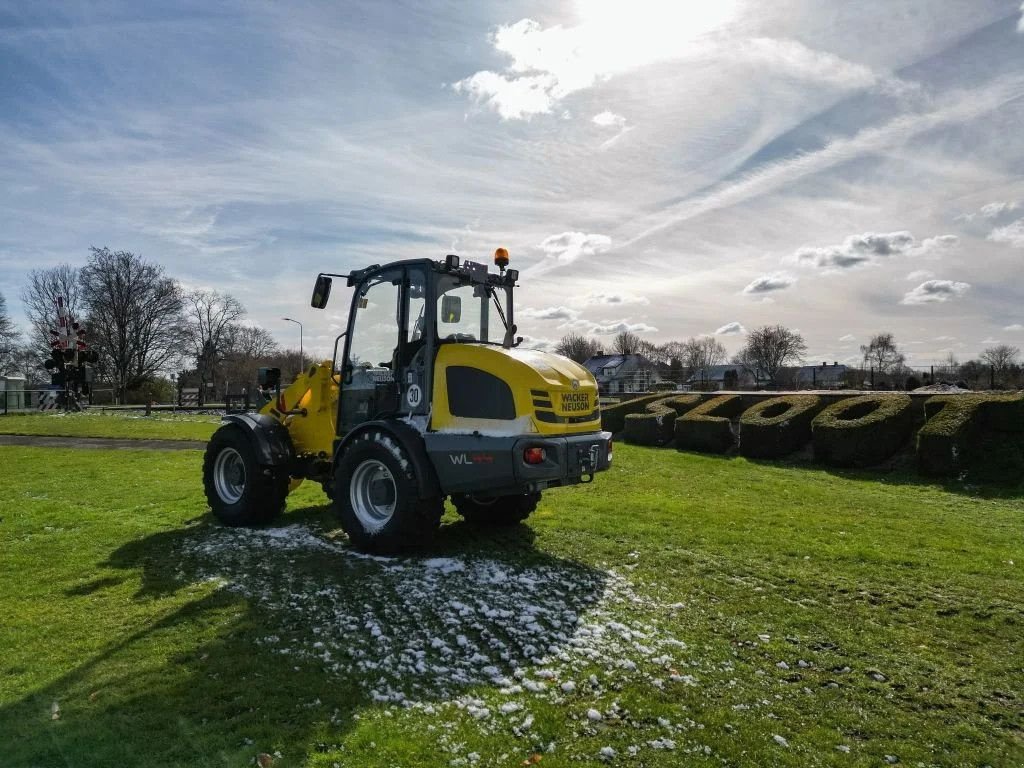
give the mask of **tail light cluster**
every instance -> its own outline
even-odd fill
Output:
[[[533,465],[537,465],[543,463],[546,458],[546,452],[544,448],[540,447],[531,447],[525,449],[523,455],[523,459],[526,464]]]

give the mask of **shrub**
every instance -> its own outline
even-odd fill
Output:
[[[740,415],[744,409],[742,398],[736,394],[710,398],[674,421],[674,427],[677,447],[681,449],[713,453],[723,453],[733,446],[735,442],[730,421]]]
[[[1019,450],[1014,447],[1021,442],[1013,439],[1013,433],[1024,433],[1024,397],[1017,395],[956,394],[930,397],[925,404],[926,423],[918,433],[917,446],[919,472],[923,474],[937,476],[953,476],[970,467],[982,464],[992,464],[987,470],[998,472],[998,466],[1006,465],[1005,470],[1012,473]]]
[[[784,456],[798,450],[811,439],[811,422],[824,405],[821,397],[816,395],[789,395],[763,400],[745,411],[740,418],[739,452],[744,456],[758,458],[775,458]]]
[[[887,394],[862,396],[840,401],[823,410],[812,422],[812,435],[815,458],[832,466],[868,466],[879,463],[893,455],[909,439],[913,425],[912,399],[904,394]]]
[[[663,445],[673,438],[675,419],[700,404],[702,397],[693,393],[659,400],[646,404],[644,412],[626,415],[624,422],[624,438],[626,442],[641,445]]]
[[[622,432],[624,428],[624,420],[627,415],[643,411],[647,404],[660,399],[664,399],[664,394],[655,394],[642,396],[631,400],[621,402],[610,406],[602,407],[601,411],[602,429],[614,433]]]

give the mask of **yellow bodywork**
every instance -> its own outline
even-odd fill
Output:
[[[337,415],[339,388],[339,377],[332,372],[332,361],[326,360],[309,368],[298,376],[293,383],[281,391],[280,401],[270,401],[260,409],[260,413],[268,415],[286,426],[297,455],[309,455],[329,457],[333,449]]]
[[[435,365],[430,429],[449,432],[476,431],[505,434],[563,435],[600,431],[597,382],[586,368],[565,357],[533,350],[511,349],[490,345],[461,343],[442,345],[438,352]],[[464,418],[452,415],[448,401],[446,371],[449,366],[465,366],[480,369],[497,377],[509,385],[514,398],[516,417],[515,421]]]
[[[508,349],[491,345],[459,343],[441,345],[436,358],[430,423],[428,429],[436,431],[517,435],[534,434],[550,436],[595,432],[601,429],[597,382],[586,368],[564,357],[533,350]],[[260,413],[271,416],[287,428],[297,456],[331,457],[337,420],[340,379],[332,370],[332,362],[328,360],[312,366],[298,376],[294,382],[281,391],[279,400],[271,400],[260,409]],[[494,375],[509,385],[514,399],[516,416],[514,420],[471,419],[452,415],[448,404],[446,372],[449,366],[473,367]],[[302,480],[295,480],[292,487],[296,487]]]

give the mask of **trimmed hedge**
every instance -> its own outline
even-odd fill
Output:
[[[754,458],[780,458],[796,451],[811,440],[811,422],[824,405],[821,397],[816,395],[787,395],[761,401],[745,411],[740,418],[739,451],[743,456]]]
[[[676,419],[674,425],[676,444],[679,449],[713,453],[723,453],[735,445],[735,439],[730,422],[744,411],[743,397],[736,395],[726,395],[711,398]]]
[[[925,404],[926,423],[918,433],[917,444],[918,466],[922,474],[936,476],[954,476],[974,465],[984,463],[994,465],[984,469],[995,471],[998,465],[1009,471],[1020,471],[1022,444],[1024,440],[1024,397],[1016,395],[959,394],[955,395],[938,395],[928,399]]]
[[[815,458],[830,465],[845,467],[862,467],[880,463],[898,451],[909,439],[913,426],[912,398],[902,393],[854,397],[831,405],[816,416],[812,422],[812,437]]]
[[[665,394],[644,395],[637,398],[601,408],[602,429],[614,433],[621,433],[624,428],[624,420],[628,414],[642,412],[648,404],[656,400],[665,399]]]
[[[702,399],[700,395],[688,394],[663,399],[647,404],[643,412],[626,415],[624,422],[624,440],[628,443],[651,446],[656,445],[663,445],[671,440],[674,435],[674,420],[700,404]]]

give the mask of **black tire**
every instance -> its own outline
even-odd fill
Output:
[[[541,496],[539,492],[491,498],[459,494],[452,494],[452,501],[457,511],[466,521],[477,525],[498,527],[515,525],[524,521],[536,508]]]
[[[217,430],[207,445],[203,465],[203,479],[206,498],[213,513],[221,523],[231,527],[256,525],[269,522],[284,509],[289,485],[289,475],[279,468],[261,466],[249,436],[235,425],[224,425]]]
[[[429,542],[439,526],[443,510],[443,497],[420,498],[420,488],[410,460],[401,444],[387,432],[377,429],[370,429],[356,437],[345,449],[337,464],[334,478],[333,505],[343,527],[356,549],[379,554],[394,554]]]

